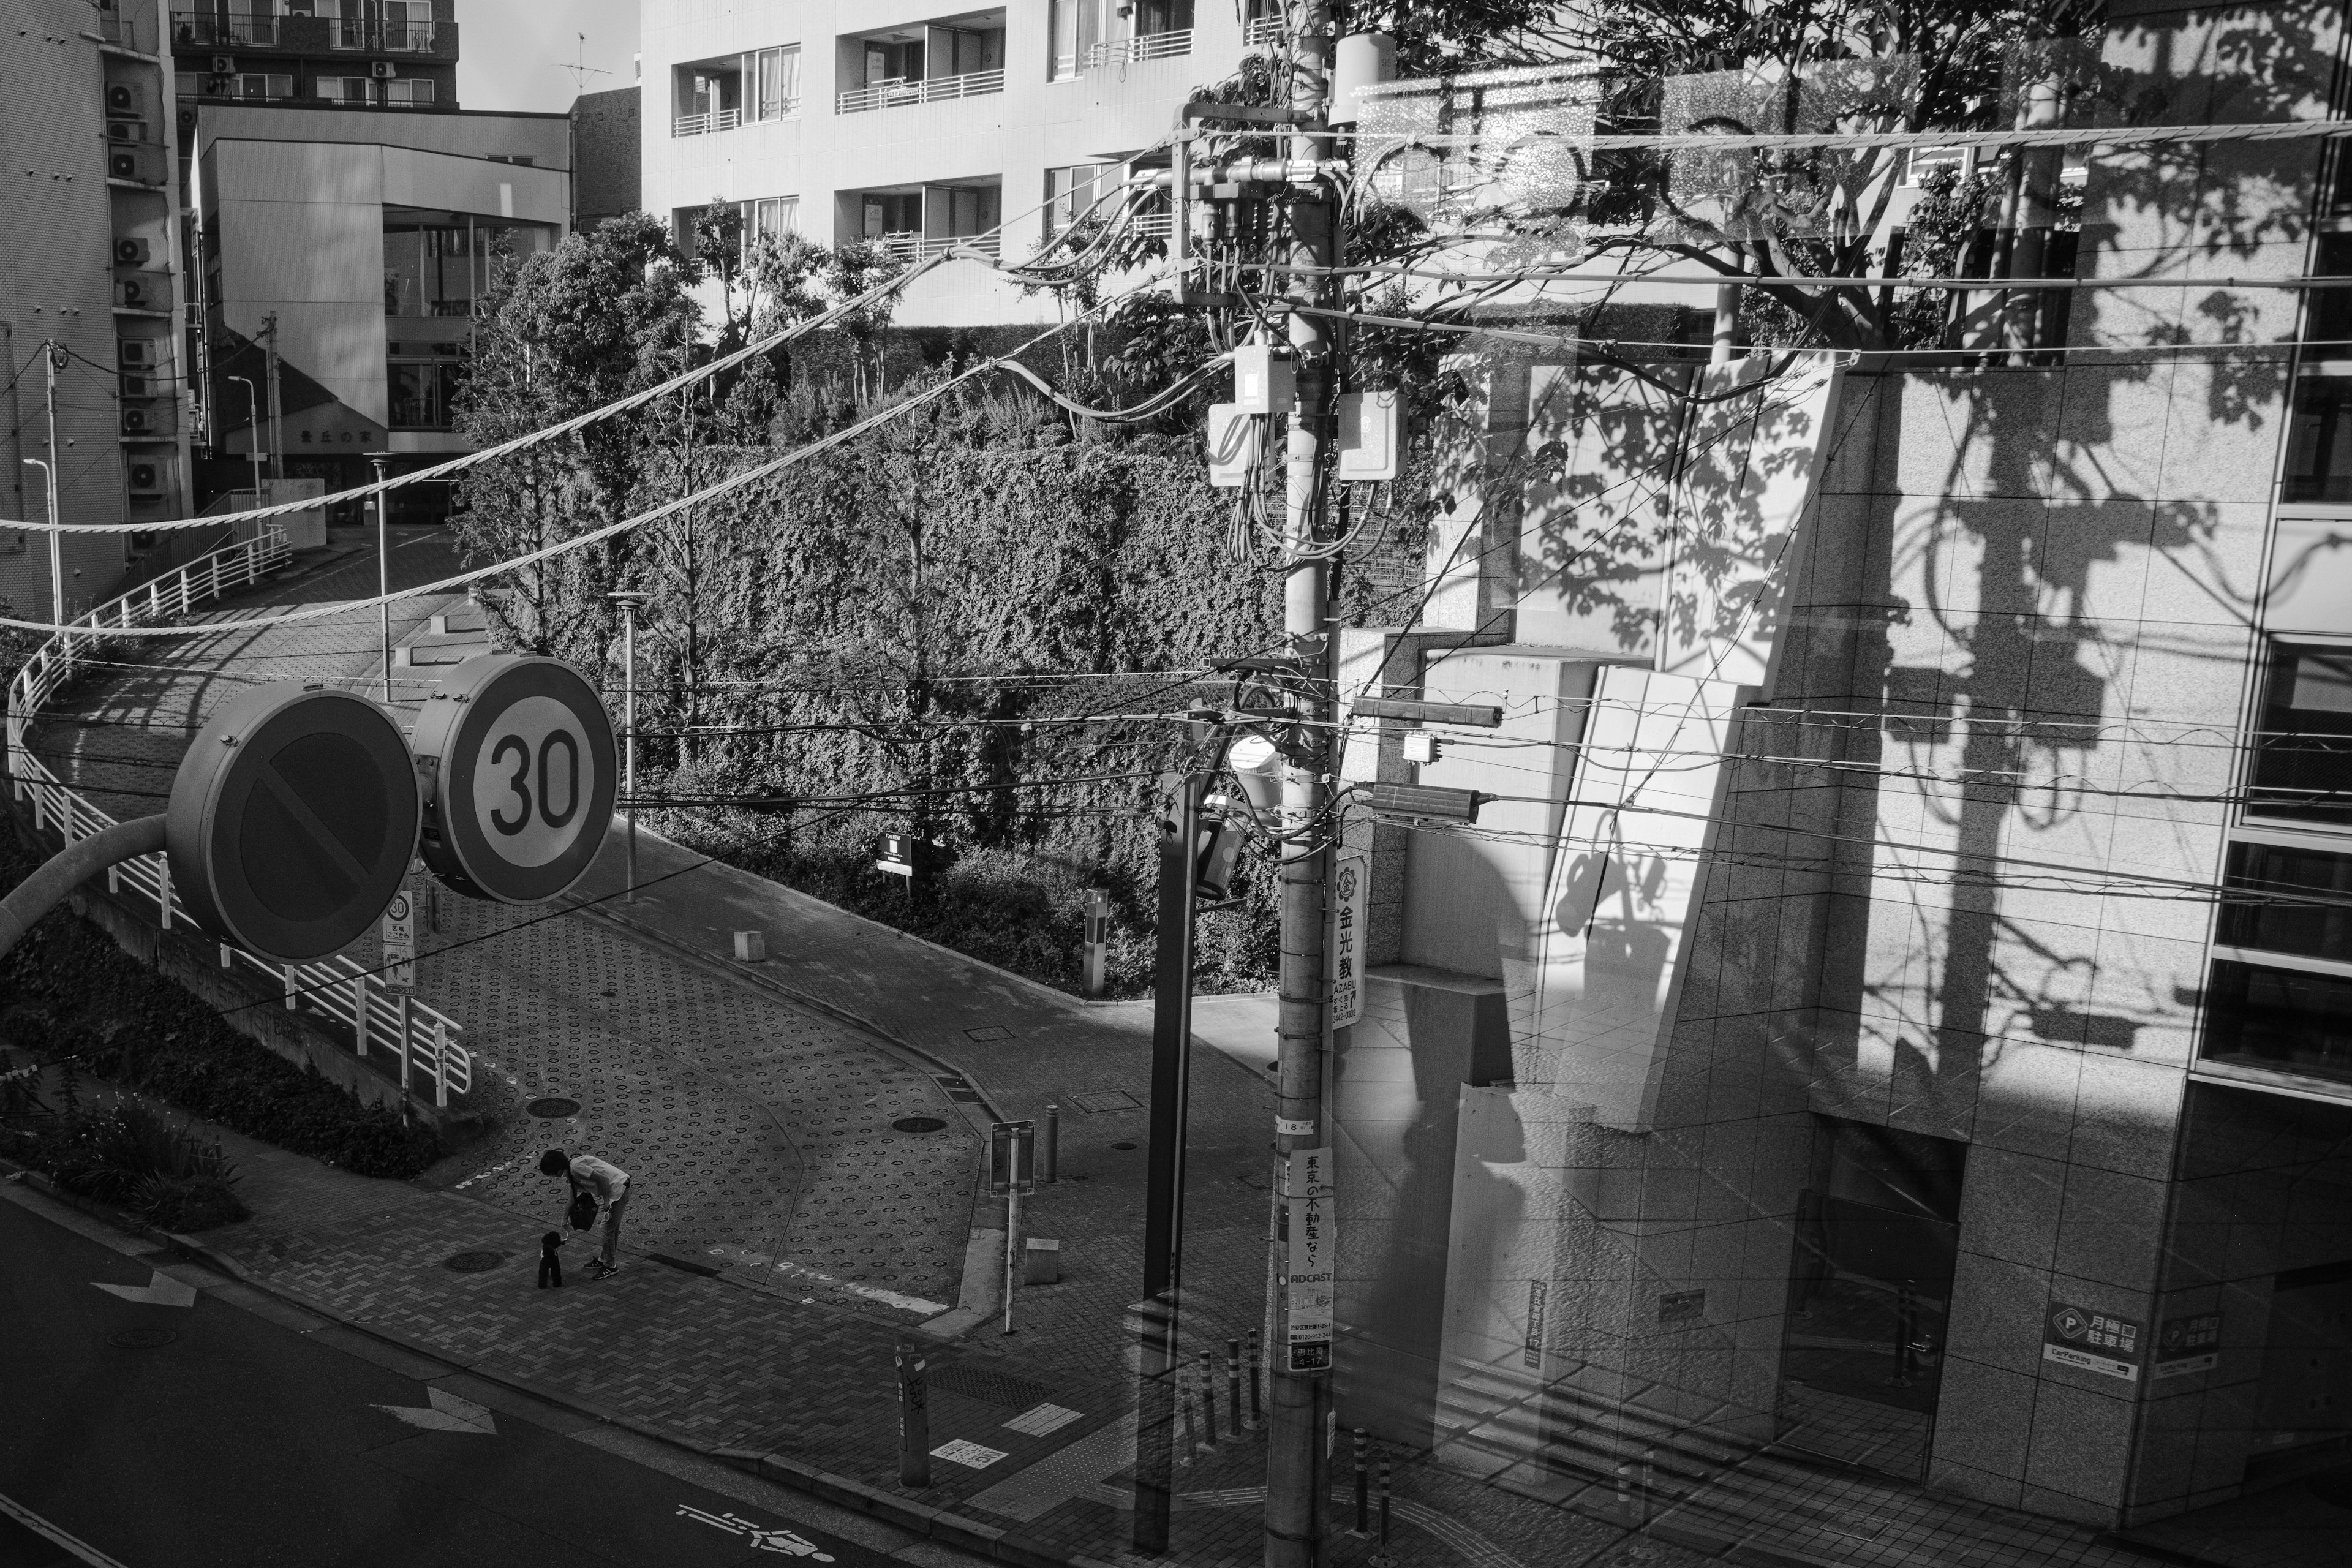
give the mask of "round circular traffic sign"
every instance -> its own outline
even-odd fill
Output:
[[[337,951],[371,929],[400,886],[418,843],[419,803],[413,757],[395,720],[383,707],[347,691],[278,682],[251,689],[225,704],[199,733],[177,771],[167,812],[166,837],[173,884],[200,925],[219,937],[279,961],[304,961]]]
[[[617,795],[618,772],[613,726],[596,689],[575,669],[559,659],[522,655],[485,655],[460,663],[421,710],[413,737],[425,791],[423,855],[432,871],[457,891],[510,903],[540,902],[562,894],[585,872],[604,839]]]

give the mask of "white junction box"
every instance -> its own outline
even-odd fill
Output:
[[[1253,472],[1260,466],[1264,446],[1264,428],[1257,417],[1234,404],[1212,405],[1208,410],[1206,441],[1210,484],[1214,488],[1246,488]]]
[[[1344,394],[1338,398],[1338,478],[1344,481],[1381,481],[1394,479],[1400,472],[1402,447],[1401,401],[1399,393],[1393,389]]]
[[[1244,413],[1255,415],[1291,413],[1296,402],[1294,363],[1288,353],[1265,342],[1251,342],[1235,349],[1233,361],[1235,405]]]

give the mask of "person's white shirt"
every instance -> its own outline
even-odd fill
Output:
[[[593,1190],[600,1204],[609,1205],[625,1192],[630,1179],[629,1173],[593,1155],[581,1154],[570,1160],[569,1172],[572,1183]]]

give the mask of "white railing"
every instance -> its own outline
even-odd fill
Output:
[[[681,137],[729,131],[737,128],[742,121],[742,111],[739,108],[678,116],[673,121],[673,137]]]
[[[886,108],[1001,93],[1005,83],[1002,68],[943,77],[924,79],[893,78],[864,88],[839,91],[836,98],[836,113],[844,114],[869,111]]]
[[[236,589],[250,586],[291,562],[285,531],[266,525],[257,536],[213,552],[98,606],[42,644],[10,683],[5,732],[13,799],[32,802],[36,832],[54,828],[68,845],[113,825],[116,820],[58,778],[27,743],[27,735],[47,700],[79,671],[88,653],[116,629],[164,621]],[[340,953],[307,964],[284,964],[221,942],[221,967],[245,963],[278,982],[289,1011],[303,1005],[353,1027],[357,1052],[363,1057],[372,1046],[395,1052],[404,1089],[413,1072],[433,1081],[436,1106],[471,1089],[470,1054],[458,1043],[459,1025],[429,1005],[412,1002],[406,1006],[363,966]],[[108,870],[109,892],[127,887],[157,903],[159,926],[194,925],[172,887],[167,855],[138,857]]]
[[[1244,44],[1245,47],[1262,47],[1276,43],[1284,36],[1283,20],[1280,16],[1266,16],[1251,19],[1244,26]]]
[[[959,248],[976,251],[992,257],[1000,255],[1000,237],[994,234],[926,238],[914,231],[879,235],[872,242],[877,250],[890,259],[908,263],[927,261]]]
[[[1140,36],[1121,40],[1097,42],[1086,52],[1084,63],[1087,69],[1189,55],[1192,51],[1192,33],[1189,28]]]

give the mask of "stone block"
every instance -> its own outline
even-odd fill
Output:
[[[2170,1174],[2176,1130],[2187,1081],[2180,1068],[2164,1063],[2147,1063],[2098,1051],[2086,1051],[2081,1059],[2074,1128],[2067,1159],[2072,1163],[2161,1181]]]
[[[2044,1379],[2035,1397],[2025,1479],[2029,1500],[2037,1488],[2101,1512],[2095,1517],[2110,1518],[2124,1505],[2135,1405],[2131,1398],[2059,1384]],[[2084,1520],[2094,1516],[2069,1509],[2056,1510],[2063,1517]]]
[[[2134,1293],[2153,1290],[2161,1257],[2168,1184],[2162,1180],[2130,1175],[2076,1163],[2067,1169],[2055,1263],[2061,1273]]]
[[[1973,1136],[1976,1146],[2061,1159],[2070,1144],[2080,1073],[2080,1053],[2074,1049],[2010,1039],[2000,1042],[1984,1064]]]
[[[1962,1246],[1970,1251],[2031,1268],[2048,1270],[2055,1262],[2066,1173],[2063,1161],[1979,1144],[1969,1151],[1961,1204]]]
[[[2047,1271],[1970,1251],[1962,1251],[1957,1259],[1947,1331],[1948,1353],[1980,1366],[1999,1368],[2029,1380],[2040,1374],[2043,1310],[2050,1292]]]
[[[2037,1388],[2035,1377],[1953,1355],[1947,1358],[1942,1368],[1931,1450],[1937,1461],[1954,1463],[2016,1483],[2025,1479]]]

